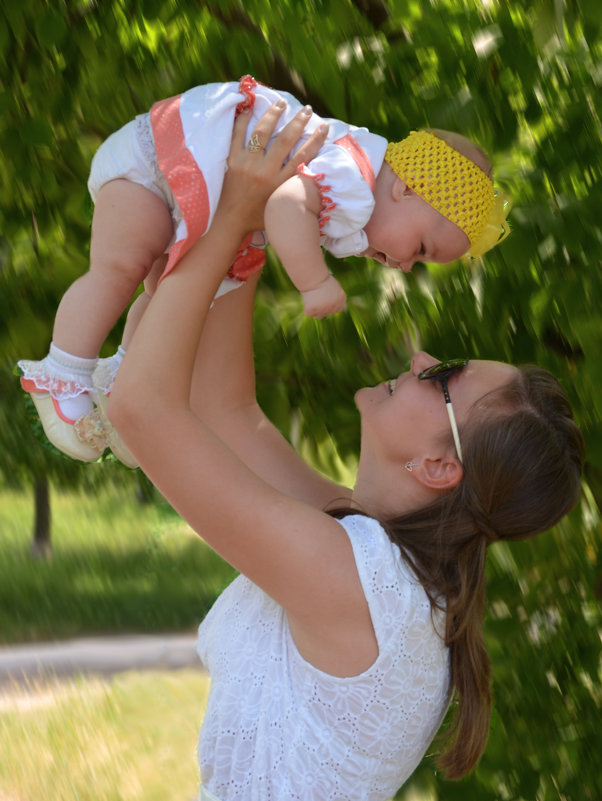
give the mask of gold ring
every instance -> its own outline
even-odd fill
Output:
[[[257,134],[253,134],[253,135],[249,141],[247,148],[249,152],[256,152],[260,151],[264,149],[260,142],[259,138]]]

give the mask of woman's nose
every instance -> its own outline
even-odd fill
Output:
[[[439,364],[438,360],[433,357],[429,354],[423,351],[414,353],[411,363],[411,370],[413,375],[416,376],[422,371],[435,364]]]

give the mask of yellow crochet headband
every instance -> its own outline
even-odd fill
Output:
[[[394,172],[418,195],[436,210],[460,228],[467,236],[470,242],[468,255],[477,258],[508,236],[509,228],[506,219],[510,206],[508,199],[501,193],[496,193],[491,179],[475,164],[436,135],[426,131],[414,131],[402,141],[388,144],[384,159]]]

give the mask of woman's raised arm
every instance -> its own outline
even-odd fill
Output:
[[[253,314],[255,290],[259,273],[255,274],[241,287],[220,297],[209,312],[199,345],[192,383],[191,405],[193,410],[255,473],[281,492],[322,510],[343,503],[350,497],[350,489],[334,483],[310,468],[263,413],[256,400],[253,348]]]
[[[265,154],[245,151],[241,124],[236,127],[223,194],[211,228],[182,259],[177,268],[161,283],[137,330],[119,374],[109,404],[110,417],[145,472],[174,507],[207,542],[229,562],[267,592],[286,609],[294,636],[302,655],[322,669],[344,676],[365,669],[375,658],[377,649],[367,604],[356,569],[352,549],[344,529],[329,516],[274,489],[245,464],[196,414],[191,406],[192,378],[197,352],[213,296],[244,235],[260,223],[265,200],[277,183],[289,175],[291,166],[282,167],[283,160],[303,128],[304,120],[298,116]],[[259,121],[255,134],[266,143],[280,113],[275,106]],[[195,386],[195,396],[204,391]]]

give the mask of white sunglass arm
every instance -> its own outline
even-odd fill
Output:
[[[446,401],[446,406],[454,440],[455,445],[460,463],[463,463],[463,458],[458,429],[451,401]]]

